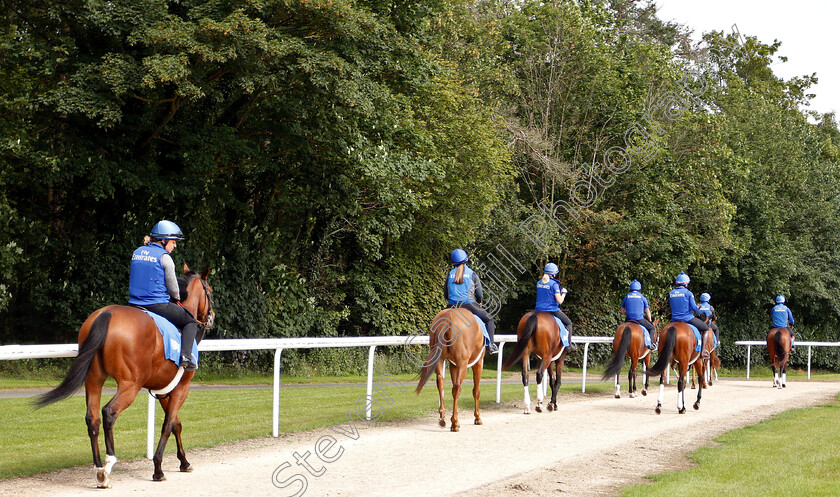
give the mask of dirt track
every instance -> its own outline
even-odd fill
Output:
[[[699,412],[691,409],[697,391],[687,391],[688,413],[676,414],[676,386],[666,388],[663,415],[654,414],[656,390],[646,397],[614,399],[608,393],[594,400],[570,393],[560,399],[559,412],[523,415],[520,401],[483,411],[483,426],[472,425],[472,399],[462,404],[461,433],[438,429],[435,416],[416,422],[367,425],[361,422],[350,425],[281,437],[242,442],[187,453],[195,471],[179,474],[176,456],[167,454],[163,464],[168,482],[151,482],[152,462],[147,460],[119,462],[114,469],[112,491],[93,489],[92,466],[80,467],[37,476],[0,482],[0,496],[140,495],[163,492],[194,496],[239,495],[379,496],[504,495],[614,495],[621,486],[642,482],[645,474],[689,467],[684,455],[728,430],[755,423],[787,409],[831,402],[840,390],[840,382],[792,381],[785,390],[771,389],[769,381],[720,381],[704,393]],[[294,452],[305,458],[311,469],[322,474],[314,477],[296,463]],[[320,439],[322,454],[333,462],[322,462],[315,453]],[[337,441],[330,446],[327,434]],[[275,471],[286,462],[290,467]],[[288,484],[282,489],[273,482]]]

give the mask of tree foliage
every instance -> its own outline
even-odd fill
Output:
[[[685,27],[659,20],[652,1],[454,1],[248,0],[12,1],[0,13],[0,290],[0,338],[4,342],[71,342],[83,318],[98,306],[125,301],[129,254],[154,222],[164,217],[177,221],[189,236],[174,255],[192,266],[210,265],[217,296],[217,337],[398,334],[423,332],[443,302],[440,288],[451,248],[467,247],[477,268],[501,247],[525,269],[503,285],[489,277],[485,283],[504,303],[497,320],[507,333],[533,303],[533,283],[545,261],[559,262],[563,284],[572,290],[565,305],[579,334],[609,334],[622,317],[617,308],[630,280],[639,278],[657,314],[675,274],[689,272],[695,292],[709,291],[721,318],[724,341],[760,337],[767,323],[765,309],[777,292],[786,295],[806,337],[833,339],[840,317],[837,295],[840,134],[834,117],[806,110],[814,74],[783,81],[771,72],[779,46],[720,32],[707,33],[701,45],[692,45]],[[576,208],[551,211],[558,227],[536,244],[523,233],[521,222],[560,202]],[[726,361],[741,358],[733,346],[724,348]],[[625,165],[617,172],[615,149],[624,151]],[[840,367],[827,353],[823,366]]]

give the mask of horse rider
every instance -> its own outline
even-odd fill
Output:
[[[174,261],[170,254],[176,247],[178,241],[185,240],[182,231],[174,222],[163,220],[154,225],[149,235],[145,237],[144,244],[133,252],[130,267],[129,304],[162,316],[179,328],[181,335],[181,366],[188,371],[196,370],[197,366],[192,359],[192,345],[198,330],[198,323],[192,314],[181,306],[179,285],[177,280]],[[176,303],[170,302],[171,297]]]
[[[780,294],[775,298],[776,305],[772,308],[770,312],[772,319],[771,328],[786,328],[789,330],[791,337],[791,352],[795,352],[794,342],[795,338],[792,326],[794,323],[794,319],[791,311],[785,304],[785,297]]]
[[[466,263],[470,261],[465,250],[458,248],[451,253],[451,260],[455,267],[449,273],[447,281],[444,285],[444,295],[450,308],[457,307],[467,309],[477,316],[485,323],[490,343],[488,347],[491,354],[498,353],[498,347],[494,341],[495,323],[493,317],[480,306],[483,299],[483,288],[479,276]]]
[[[650,344],[648,349],[653,350],[657,350],[657,345],[652,339],[654,332],[654,327],[651,321],[651,315],[647,299],[641,292],[642,284],[637,280],[633,280],[630,285],[630,292],[625,296],[622,304],[621,311],[626,317],[627,321],[635,322],[643,327],[647,336],[647,340]]]
[[[698,317],[700,310],[695,301],[693,293],[686,288],[691,279],[682,271],[676,278],[675,283],[676,287],[669,292],[669,304],[671,311],[671,320],[689,323],[697,328],[701,335],[701,353],[701,357],[708,358],[709,354],[702,346],[705,334],[710,328]]]
[[[711,321],[718,319],[714,307],[710,303],[710,294],[703,292],[700,297],[700,303],[698,306],[701,312],[707,316],[707,322],[710,327],[714,332],[716,338],[719,343],[719,330],[718,326]]]
[[[544,269],[544,274],[541,279],[536,282],[536,301],[535,310],[538,311],[551,313],[561,320],[568,332],[568,337],[570,345],[566,348],[571,351],[576,350],[576,346],[571,342],[572,334],[572,322],[560,308],[559,305],[563,303],[568,290],[562,286],[558,280],[552,277],[558,274],[559,270],[557,265],[553,263],[548,263]]]

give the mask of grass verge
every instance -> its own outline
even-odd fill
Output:
[[[650,476],[654,483],[629,487],[623,490],[621,497],[670,497],[676,495],[683,497],[722,495],[729,497],[820,496],[840,496],[840,453],[836,450],[840,442],[840,401],[828,405],[790,410],[757,424],[729,432],[715,439],[719,446],[701,448],[689,456],[698,466],[686,471]]]

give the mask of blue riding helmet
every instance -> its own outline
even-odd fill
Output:
[[[154,225],[149,236],[153,239],[164,240],[184,240],[185,238],[180,228],[173,222],[167,220],[163,220]]]
[[[777,304],[781,304],[785,302],[786,301],[784,296],[780,294],[776,297],[775,301]]]
[[[544,271],[545,273],[551,276],[558,274],[559,270],[557,265],[554,263],[549,263],[545,266]]]
[[[690,281],[690,277],[689,279],[688,275],[683,272],[681,272],[676,278],[676,284],[681,285],[687,285]]]
[[[454,264],[458,265],[469,261],[466,251],[460,248],[456,248],[451,254],[451,259]]]
[[[703,302],[709,302],[711,297],[710,296],[708,293],[702,293],[700,297],[700,301]]]
[[[641,283],[637,280],[633,280],[630,285],[630,290],[633,291],[640,291],[642,287]]]

